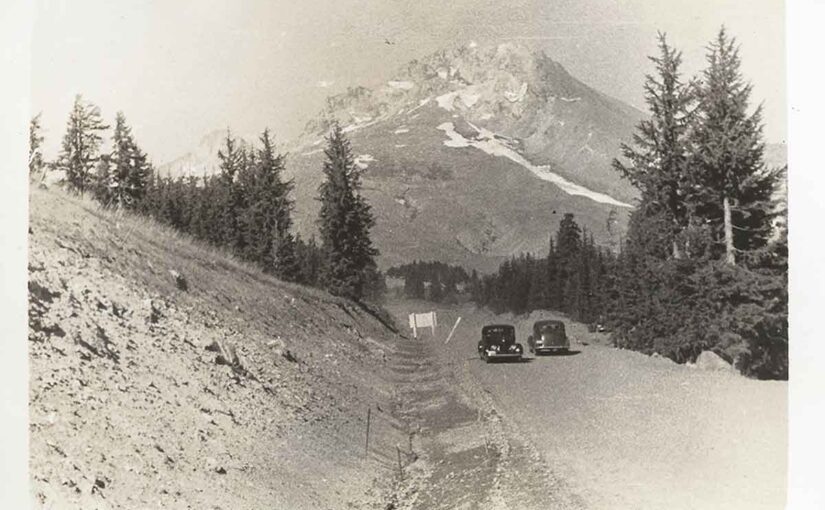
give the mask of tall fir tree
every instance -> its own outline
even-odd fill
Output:
[[[300,273],[295,253],[295,240],[291,232],[293,203],[289,196],[293,186],[292,181],[284,181],[285,157],[275,152],[275,147],[268,128],[260,136],[261,147],[250,155],[248,165],[249,171],[245,171],[242,181],[243,192],[246,197],[244,220],[247,242],[251,257],[280,278],[288,280],[297,280]]]
[[[243,199],[240,188],[237,184],[236,177],[244,166],[245,150],[233,136],[228,129],[223,146],[218,152],[220,173],[217,177],[217,186],[216,190],[217,198],[218,217],[217,228],[218,244],[223,245],[236,254],[242,254],[245,248],[243,231],[240,227],[239,219],[242,209],[242,203]]]
[[[698,214],[712,225],[714,242],[721,247],[725,262],[735,266],[738,253],[746,257],[765,248],[773,231],[774,210],[772,196],[776,186],[779,169],[768,169],[764,162],[764,144],[762,138],[761,105],[749,114],[749,102],[752,86],[744,81],[740,71],[741,64],[738,47],[734,38],[729,37],[723,26],[708,49],[707,62],[699,92],[700,102],[692,133],[693,164],[698,170],[695,186],[699,191],[695,199]]]
[[[94,197],[97,200],[105,207],[109,207],[113,201],[112,175],[109,155],[103,154],[100,157],[95,168],[95,173],[93,177],[91,190]]]
[[[369,271],[375,271],[376,265],[374,259],[378,252],[373,246],[370,237],[370,230],[375,223],[370,207],[360,193],[361,183],[359,170],[354,163],[350,144],[337,122],[327,139],[326,158],[323,168],[325,179],[319,188],[321,206],[318,219],[324,260],[321,277],[322,285],[332,293],[357,300],[364,295],[366,282],[370,280]]]
[[[67,123],[67,129],[63,139],[61,150],[57,163],[57,168],[65,172],[67,182],[70,188],[82,194],[92,185],[92,172],[99,159],[102,140],[101,133],[110,127],[103,123],[99,108],[91,103],[84,101],[81,95],[77,95]]]
[[[560,296],[560,302],[561,310],[571,314],[578,310],[580,298],[579,291],[579,269],[581,250],[581,230],[572,213],[565,213],[560,223],[556,238],[556,251],[558,264],[557,269],[557,274]]]
[[[271,189],[271,199],[273,203],[274,228],[273,264],[274,272],[282,278],[290,280],[295,280],[299,271],[295,251],[295,240],[291,232],[294,203],[289,196],[294,187],[293,181],[284,181],[283,174],[285,167],[285,157],[281,155],[274,156],[274,147],[268,130],[265,130],[261,138],[260,165],[264,173],[266,185]]]
[[[44,140],[40,119],[42,113],[39,113],[30,120],[29,135],[29,167],[30,175],[36,173],[42,172],[45,163],[42,152],[42,145]]]
[[[658,33],[659,57],[648,57],[655,64],[656,76],[647,74],[644,85],[645,99],[650,111],[650,117],[640,122],[633,136],[633,145],[622,144],[621,151],[627,163],[616,158],[612,165],[637,188],[641,191],[642,215],[662,215],[671,227],[662,233],[667,237],[661,241],[670,244],[672,258],[681,258],[684,250],[679,235],[688,225],[690,214],[686,200],[691,188],[690,171],[688,163],[688,137],[695,96],[693,83],[683,83],[680,72],[681,53],[667,45],[666,34]]]
[[[113,206],[135,208],[145,195],[152,169],[147,156],[138,146],[122,112],[117,112],[112,142],[112,150],[108,158],[111,169],[110,185],[111,189],[111,201]]]

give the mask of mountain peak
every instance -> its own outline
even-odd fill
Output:
[[[443,49],[407,63],[374,87],[352,86],[341,94],[329,97],[318,116],[307,123],[304,134],[288,146],[287,173],[295,182],[295,226],[304,237],[313,235],[317,213],[317,190],[323,177],[323,138],[333,120],[341,125],[352,143],[354,160],[363,173],[364,191],[379,220],[375,241],[383,254],[382,263],[392,264],[427,257],[482,266],[494,258],[545,249],[548,223],[555,221],[554,211],[572,212],[601,242],[615,242],[603,225],[611,209],[627,210],[636,193],[610,166],[622,141],[627,141],[642,113],[579,82],[542,51],[517,41],[497,44],[466,43]],[[197,154],[181,159],[176,166],[193,173],[206,168],[198,148]],[[216,167],[215,148],[206,143],[205,150],[212,153],[212,168]]]
[[[473,110],[466,112],[473,121],[480,122],[496,116],[522,117],[534,101],[544,103],[550,100],[577,101],[584,92],[592,94],[592,90],[572,78],[561,65],[551,59],[542,51],[519,42],[505,42],[496,44],[482,45],[475,43],[463,44],[440,50],[410,62],[398,69],[389,80],[376,88],[352,87],[343,93],[328,98],[325,107],[316,118],[309,121],[305,128],[305,134],[315,139],[319,133],[326,131],[333,119],[344,125],[358,126],[416,110],[428,102],[436,103],[446,109]]]

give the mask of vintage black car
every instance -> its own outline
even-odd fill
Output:
[[[521,359],[523,352],[523,346],[515,341],[515,328],[511,325],[497,324],[484,326],[481,333],[481,339],[478,344],[478,349],[479,357],[488,363],[497,359]]]
[[[566,333],[564,323],[558,320],[544,320],[533,323],[532,333],[528,338],[527,343],[531,353],[562,352],[567,352],[570,348],[570,343]]]

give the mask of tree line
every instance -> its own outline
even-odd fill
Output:
[[[403,294],[407,297],[413,299],[424,299],[435,302],[455,303],[468,283],[479,280],[475,269],[470,276],[463,267],[452,265],[438,261],[420,261],[416,260],[411,263],[390,267],[386,272],[387,277],[404,278]]]
[[[640,122],[630,144],[624,144],[613,166],[639,190],[640,198],[630,217],[628,232],[618,253],[597,248],[588,236],[582,235],[571,214],[565,216],[545,258],[524,255],[505,262],[495,275],[483,278],[476,295],[479,303],[519,313],[542,307],[563,311],[584,322],[600,317],[611,327],[614,344],[620,347],[667,356],[678,362],[693,361],[703,350],[712,350],[733,363],[742,372],[753,377],[786,379],[788,375],[787,223],[776,220],[786,212],[778,210],[773,197],[784,169],[766,167],[760,106],[750,112],[751,85],[742,78],[738,44],[722,29],[707,48],[707,66],[699,76],[685,80],[681,73],[681,53],[668,45],[665,35],[659,34],[658,55],[651,58],[656,71],[645,79],[644,90],[650,117]]]
[[[67,189],[78,194],[92,196],[106,208],[121,208],[151,217],[184,233],[229,251],[240,258],[257,264],[265,271],[283,280],[321,287],[333,294],[356,300],[379,298],[385,284],[374,260],[378,253],[371,240],[370,232],[375,222],[370,206],[361,193],[360,171],[354,162],[350,145],[339,125],[334,124],[326,141],[326,159],[322,168],[325,178],[318,191],[321,208],[317,222],[319,237],[306,240],[293,233],[293,182],[284,178],[286,155],[277,152],[269,129],[263,130],[256,145],[242,143],[228,132],[218,153],[219,172],[211,176],[163,177],[154,170],[146,153],[139,148],[122,112],[117,113],[109,152],[102,152],[103,136],[110,126],[104,123],[99,108],[78,95],[75,99],[57,160],[47,164],[43,158],[39,114],[30,123],[30,174],[42,173],[47,166],[64,174]]]
[[[523,254],[503,262],[495,274],[484,276],[471,286],[472,299],[498,313],[507,311],[520,314],[539,309],[547,309],[561,311],[578,321],[588,323],[596,322],[604,312],[607,275],[615,264],[615,258],[611,252],[596,245],[591,235],[576,223],[573,214],[566,213],[561,221],[556,235],[551,237],[547,256],[539,257],[529,254]]]

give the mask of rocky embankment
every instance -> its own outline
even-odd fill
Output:
[[[47,508],[384,508],[396,489],[396,445],[407,441],[408,426],[391,414],[398,401],[391,369],[399,338],[370,312],[361,307],[314,290],[280,282],[211,249],[143,219],[100,210],[90,202],[68,196],[57,190],[31,191],[29,314],[30,388],[30,473],[32,506]],[[367,408],[372,412],[370,455],[363,453]]]

